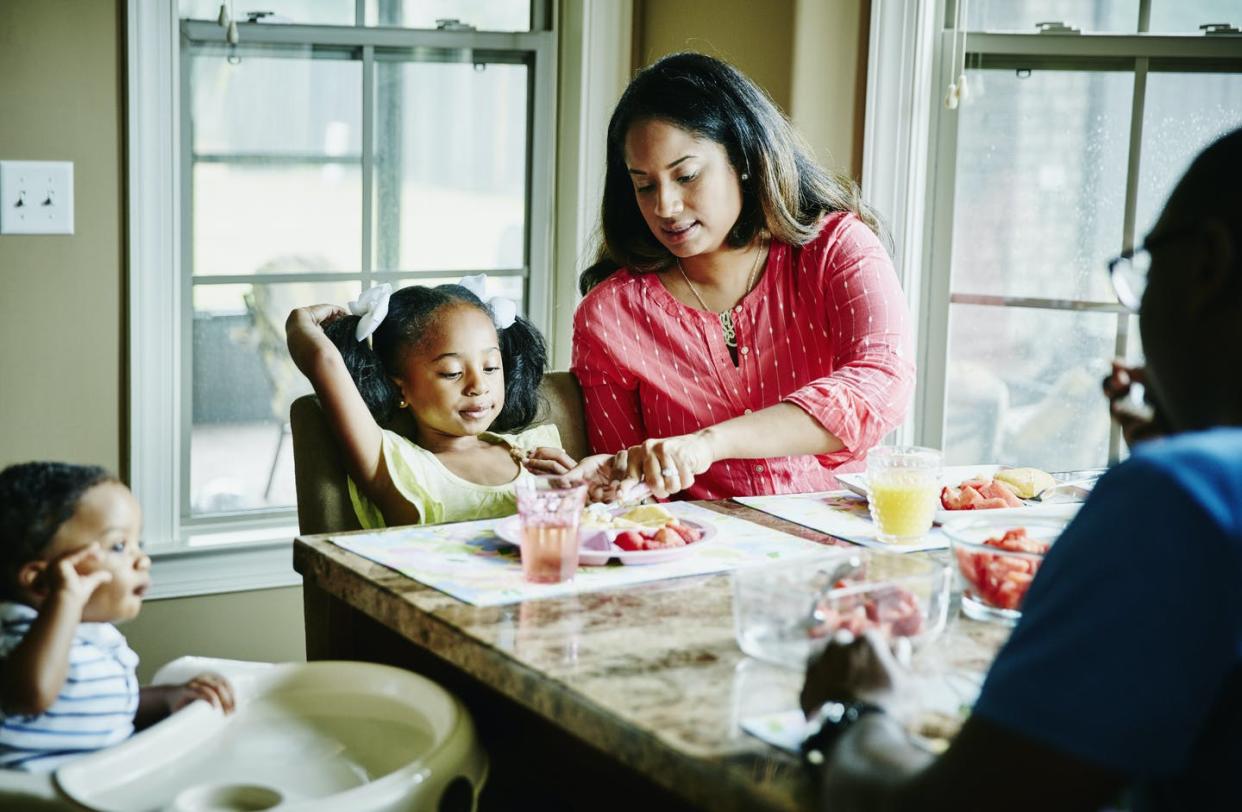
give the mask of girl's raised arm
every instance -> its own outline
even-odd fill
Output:
[[[329,303],[294,309],[286,321],[287,346],[294,363],[311,383],[332,428],[341,445],[349,475],[369,497],[381,504],[387,500],[375,498],[391,487],[382,458],[382,431],[359,392],[338,349],[324,333],[323,326],[348,314],[343,308]]]

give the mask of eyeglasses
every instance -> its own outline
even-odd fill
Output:
[[[1141,246],[1125,252],[1108,262],[1108,269],[1115,293],[1120,303],[1132,312],[1139,313],[1142,298],[1148,284],[1148,275],[1152,262],[1151,250],[1157,246],[1189,234],[1191,230],[1186,228],[1172,230],[1158,235],[1148,237]]]

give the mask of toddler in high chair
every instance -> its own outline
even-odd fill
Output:
[[[201,674],[183,685],[138,687],[135,670],[138,658],[112,623],[132,619],[138,614],[150,582],[150,560],[140,547],[141,510],[129,489],[102,467],[31,461],[0,470],[0,665],[0,767],[38,772],[50,771],[77,756],[119,743],[135,732],[200,698],[229,713],[234,703],[231,685],[219,675]]]
[[[539,387],[546,362],[545,341],[534,326],[516,314],[516,304],[506,299],[481,300],[483,276],[474,276],[455,284],[406,287],[393,292],[387,283],[370,289],[349,306],[354,315],[335,305],[324,304],[293,310],[286,323],[288,347],[294,362],[311,383],[343,451],[351,500],[362,527],[370,529],[390,525],[426,524],[508,516],[516,512],[516,481],[533,473],[559,474],[574,468],[575,462],[560,447],[559,432],[550,424],[527,428],[537,415]],[[412,419],[412,439],[382,427],[403,409]]]

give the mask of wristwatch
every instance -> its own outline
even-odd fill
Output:
[[[812,726],[818,726],[803,742],[801,746],[802,757],[810,765],[819,766],[824,763],[833,746],[843,733],[859,719],[866,715],[876,713],[884,713],[884,709],[878,705],[863,701],[853,701],[845,703],[830,701],[820,707],[808,722]]]

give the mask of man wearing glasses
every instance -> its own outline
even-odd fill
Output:
[[[1021,621],[993,664],[974,710],[947,752],[936,758],[911,745],[901,725],[883,710],[901,690],[903,672],[879,637],[834,641],[807,669],[803,708],[831,719],[812,744],[825,759],[825,806],[833,812],[860,809],[1098,809],[1117,802],[1136,810],[1242,810],[1242,511],[1242,129],[1222,138],[1199,156],[1174,191],[1157,225],[1141,248],[1109,263],[1119,301],[1138,313],[1147,362],[1144,371],[1118,366],[1104,386],[1130,442],[1162,433],[1170,436],[1135,446],[1131,457],[1102,477],[1082,510],[1053,547],[1030,588]],[[1135,415],[1127,399],[1132,383],[1142,380],[1156,409],[1148,415]]]

